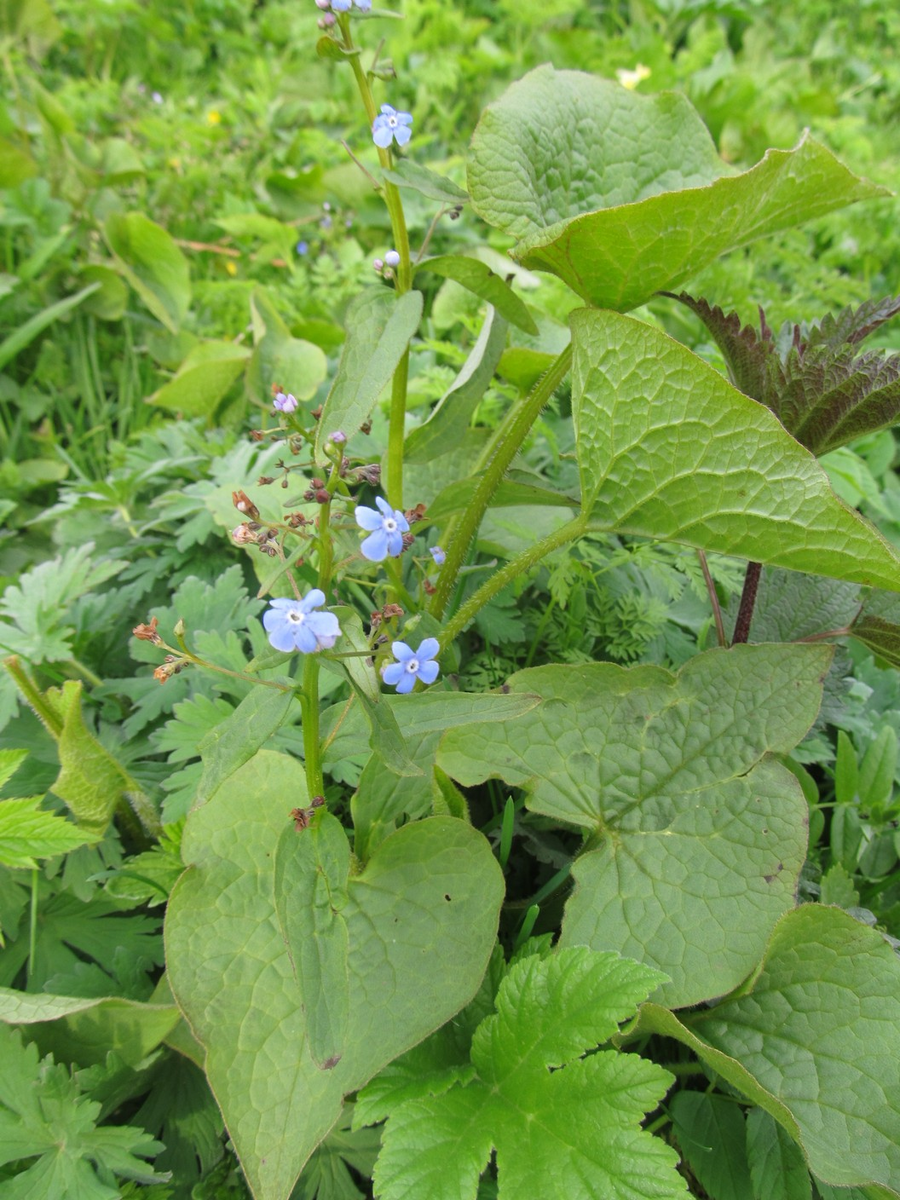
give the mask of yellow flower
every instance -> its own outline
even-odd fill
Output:
[[[207,112],[207,122],[212,125],[217,125],[221,123],[222,118],[220,112],[214,109]]]
[[[230,260],[226,260],[225,268],[227,272],[230,276],[236,276],[238,272],[238,268],[234,261]]]
[[[634,90],[642,81],[650,76],[651,70],[639,62],[633,70],[622,68],[616,70],[616,76],[621,85],[630,90]]]

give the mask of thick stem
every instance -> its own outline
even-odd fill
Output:
[[[714,582],[710,573],[706,556],[702,550],[698,549],[697,553],[710,599],[716,628],[718,645],[724,648],[727,644],[727,640],[721,608]]]
[[[569,344],[536,384],[522,405],[513,408],[507,418],[496,441],[492,458],[486,465],[471,501],[463,514],[450,524],[447,535],[446,556],[429,609],[436,618],[441,619],[453,594],[458,574],[490,501],[512,461],[548,400],[570,369],[573,351]]]
[[[746,643],[748,640],[762,567],[761,563],[749,562],[747,567],[743,589],[732,641],[732,645]]]
[[[582,535],[587,530],[588,520],[584,515],[579,515],[533,545],[510,561],[492,576],[466,601],[448,624],[441,637],[442,645],[447,646],[489,601],[506,586],[552,551]]]

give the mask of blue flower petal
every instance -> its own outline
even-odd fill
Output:
[[[434,683],[438,676],[440,670],[439,665],[434,659],[430,659],[421,663],[417,673],[418,677],[424,684],[428,685]]]
[[[397,557],[401,555],[403,551],[403,537],[400,532],[396,531],[389,534],[385,534],[387,549],[387,553],[392,557]]]
[[[380,148],[387,149],[390,145],[392,140],[393,134],[391,130],[384,121],[380,126],[377,117],[372,129],[372,136],[374,144]]]
[[[325,595],[320,589],[316,588],[310,591],[299,604],[300,610],[305,614],[309,614],[311,610],[322,606],[325,602]]]
[[[402,125],[398,125],[393,132],[396,141],[399,146],[405,146],[410,140],[411,136],[411,132],[409,128]]]
[[[280,610],[285,610],[285,611],[293,609],[298,602],[292,598],[275,598],[269,600],[270,607]],[[268,612],[265,616],[269,616]]]
[[[272,646],[280,651],[288,653],[292,651],[296,648],[294,636],[294,628],[285,623],[275,628],[269,628],[268,633],[269,641]]]
[[[415,653],[409,645],[402,641],[397,641],[392,644],[392,653],[395,659],[400,663],[404,663],[416,656]]]
[[[415,675],[405,670],[403,676],[396,685],[396,690],[398,694],[407,694],[412,691],[415,681]]]
[[[377,562],[383,561],[388,556],[388,537],[383,529],[377,529],[361,543],[360,551],[363,556],[370,561]]]
[[[295,626],[293,631],[294,637],[294,642],[297,649],[304,653],[315,653],[319,648],[319,644],[313,631],[307,622],[303,623]]]
[[[384,497],[378,496],[375,502],[384,517],[392,518],[395,514],[394,511],[388,501]]]
[[[387,116],[395,115],[396,111],[392,106],[388,104],[383,104],[380,109],[381,113]]]
[[[365,506],[357,505],[354,513],[357,524],[363,529],[371,532],[382,528],[383,524],[383,519],[380,513],[372,509]]]
[[[435,638],[431,637],[423,640],[419,646],[416,655],[420,661],[434,659],[440,650],[440,642]]]
[[[384,682],[392,686],[396,686],[407,673],[402,663],[391,663],[384,668],[382,675]]]

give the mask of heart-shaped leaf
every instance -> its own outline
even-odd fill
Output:
[[[719,373],[661,331],[625,315],[581,309],[571,316],[574,346],[572,399],[582,488],[582,503],[597,528],[682,543],[787,568],[900,591],[900,558],[878,531],[836,496],[816,459],[793,439],[768,409],[738,392]]]
[[[574,864],[576,889],[566,908],[560,944],[616,951],[665,972],[672,980],[657,992],[670,1007],[692,1004],[730,991],[755,967],[777,918],[794,903],[794,891],[806,851],[807,806],[794,776],[767,755],[792,749],[809,728],[818,710],[831,648],[800,646],[741,646],[692,658],[677,676],[653,665],[625,669],[609,664],[543,667],[519,672],[507,682],[512,693],[536,693],[544,699],[539,707],[507,724],[473,725],[446,733],[436,757],[440,766],[465,786],[496,776],[528,791],[528,809],[585,831],[591,847]]]
[[[648,97],[579,71],[559,71],[546,64],[525,76],[484,112],[474,135],[468,158],[468,178],[473,207],[487,222],[520,239],[513,255],[528,268],[551,271],[595,306],[626,311],[647,301],[655,292],[678,285],[726,251],[859,200],[889,194],[886,190],[852,174],[828,150],[807,136],[791,151],[770,150],[754,168],[739,175],[720,159],[700,117],[684,96],[671,92]]]
[[[347,928],[348,1010],[336,1025],[344,1045],[341,1058],[318,1065],[312,1056],[306,1010],[329,999],[317,987],[343,986],[329,975],[332,956],[325,955],[312,985],[305,982],[305,955],[294,956],[301,982],[295,976],[276,914],[274,887],[276,850],[291,807],[307,804],[303,769],[293,759],[263,750],[224,782],[210,800],[189,817],[182,846],[184,859],[192,864],[172,893],[166,921],[167,966],[172,989],[193,1030],[206,1049],[208,1076],[256,1200],[286,1200],[305,1161],[337,1119],[344,1095],[358,1089],[380,1069],[453,1016],[476,993],[493,947],[503,889],[502,876],[486,840],[469,825],[451,818],[433,818],[407,825],[382,843],[361,874],[349,879],[341,917]],[[304,871],[304,858],[290,854],[291,839],[305,836],[289,826],[282,858],[285,881]]]
[[[759,973],[744,993],[684,1022],[654,1003],[642,1007],[636,1032],[659,1033],[685,1042],[715,1071],[779,1121],[803,1147],[811,1170],[826,1183],[842,1187],[864,1187],[879,1197],[900,1195],[900,1095],[897,1084],[897,1063],[900,1056],[900,960],[883,936],[835,907],[807,904],[783,916],[774,930]]]

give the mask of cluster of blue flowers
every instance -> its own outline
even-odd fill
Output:
[[[333,647],[341,632],[337,617],[332,612],[314,612],[325,604],[326,596],[316,587],[301,599],[276,598],[270,601],[270,609],[263,615],[263,623],[271,645],[282,652],[316,653]],[[368,561],[381,562],[390,557],[399,557],[404,547],[404,534],[409,533],[409,522],[402,511],[393,509],[386,499],[380,496],[375,499],[376,509],[357,504],[355,511],[356,523],[369,534],[360,544],[360,552]],[[417,679],[426,685],[436,682],[440,668],[436,660],[440,647],[437,638],[425,638],[415,651],[402,640],[392,643],[394,661],[385,667],[382,674],[384,681],[402,694],[411,693]],[[292,395],[278,392],[274,406],[281,411],[292,412],[297,403]],[[437,566],[444,562],[445,554],[438,545],[429,550]],[[330,436],[333,441],[345,441],[345,436],[339,432]]]

